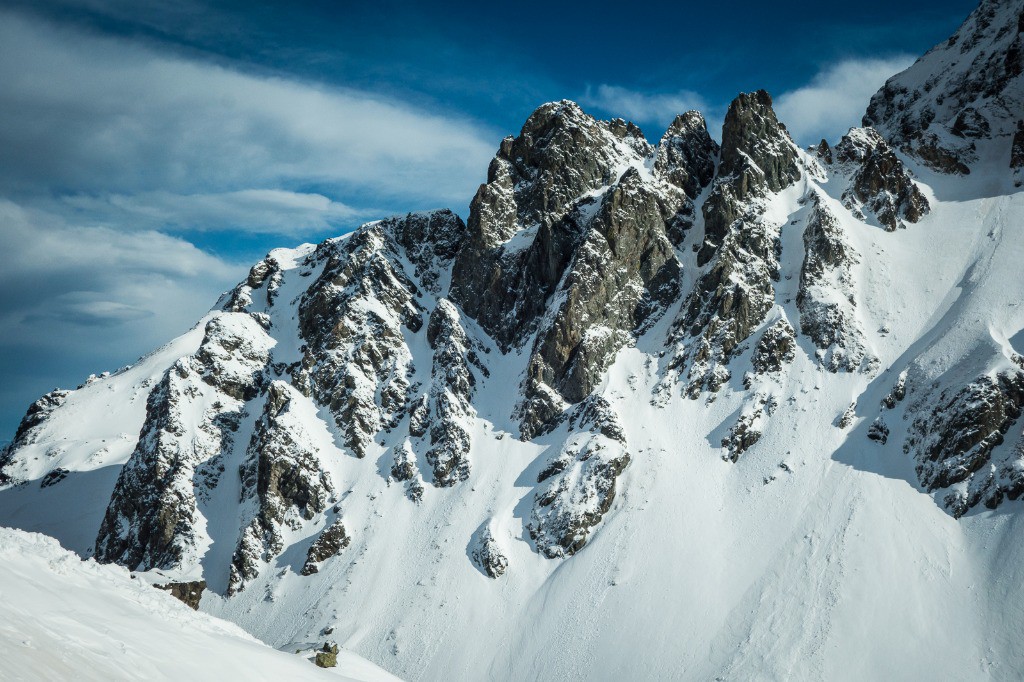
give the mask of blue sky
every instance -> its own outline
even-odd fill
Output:
[[[54,386],[74,387],[90,373],[116,369],[186,329],[268,249],[339,234],[369,219],[408,210],[449,206],[463,215],[501,137],[516,132],[532,110],[545,101],[574,98],[594,115],[634,119],[654,142],[675,114],[694,107],[704,112],[716,136],[724,110],[736,93],[764,87],[774,95],[779,113],[801,144],[838,136],[857,123],[871,93],[928,48],[949,36],[976,4],[968,0],[861,1],[857,6],[790,2],[674,3],[481,3],[205,2],[201,0],[0,0],[0,247],[7,256],[0,282],[0,441],[10,437],[29,402]]]

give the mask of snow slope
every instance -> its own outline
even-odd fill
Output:
[[[234,625],[190,609],[166,593],[131,578],[123,568],[83,561],[48,537],[0,527],[0,658],[4,680],[113,680],[338,679],[371,682],[396,679],[374,665],[347,651],[339,652],[337,669],[319,669],[304,657],[272,650]]]

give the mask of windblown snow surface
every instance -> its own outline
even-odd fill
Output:
[[[0,527],[0,678],[7,680],[260,680],[344,680],[372,682],[396,679],[378,667],[347,651],[339,651],[337,668],[326,670],[317,668],[304,658],[278,651],[266,646],[232,623],[194,611],[167,594],[129,576],[124,568],[84,560],[59,546],[52,538]]]

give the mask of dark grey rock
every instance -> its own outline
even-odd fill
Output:
[[[342,521],[338,519],[324,530],[309,548],[306,560],[301,571],[302,575],[307,576],[317,573],[319,569],[319,564],[340,553],[349,546],[351,539],[348,535]]]
[[[474,535],[470,550],[470,556],[475,565],[487,576],[494,579],[501,577],[507,571],[509,563],[508,559],[502,551],[489,524],[485,523]]]
[[[228,590],[230,595],[244,588],[245,584],[258,576],[261,566],[284,549],[281,527],[288,523],[299,525],[299,519],[307,521],[326,509],[328,500],[334,489],[329,476],[322,468],[319,452],[297,418],[290,418],[293,400],[300,395],[284,381],[275,381],[269,386],[263,412],[256,425],[240,472],[242,485],[241,499],[257,511],[242,533],[233,556]]]
[[[719,146],[709,135],[704,117],[698,112],[690,111],[676,117],[660,141],[655,159],[654,170],[661,177],[683,190],[690,199],[695,199],[714,177],[716,158],[719,152]]]
[[[765,330],[755,347],[751,360],[754,371],[759,374],[763,374],[771,372],[779,372],[794,360],[796,346],[794,329],[786,319],[781,318]]]
[[[859,262],[859,256],[847,239],[835,215],[816,197],[803,236],[805,254],[801,269],[797,303],[800,314],[801,333],[809,337],[818,349],[818,359],[825,368],[832,372],[845,371],[850,372],[874,367],[876,361],[868,355],[864,333],[856,319],[855,311],[857,304],[851,267]]]
[[[194,610],[198,610],[202,596],[207,587],[206,580],[196,580],[198,581],[178,582],[174,582],[163,584],[154,584],[154,588],[169,592],[172,596],[185,604]]]
[[[836,147],[836,162],[853,168],[850,188],[843,195],[844,203],[854,214],[863,217],[862,210],[871,212],[889,232],[905,226],[904,222],[916,223],[931,210],[928,201],[914,182],[903,164],[882,137],[871,128],[852,129]]]
[[[1019,446],[1009,450],[998,460],[993,459],[993,450],[1003,443],[1008,430],[1019,420],[1024,403],[1024,374],[1017,372],[1004,372],[992,376],[984,375],[962,387],[950,387],[940,393],[930,410],[926,401],[917,401],[909,410],[917,414],[911,424],[903,450],[915,457],[917,474],[922,486],[931,491],[945,489],[960,483],[967,485],[951,491],[943,498],[947,508],[957,518],[980,503],[991,509],[997,507],[1005,497],[1016,500],[1024,491],[1024,453]]]

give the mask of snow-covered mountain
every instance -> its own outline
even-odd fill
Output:
[[[287,652],[317,640],[328,628],[343,646],[408,679],[769,678],[1010,678],[1024,668],[1015,635],[1024,625],[1024,435],[1019,420],[1024,402],[1024,196],[1018,189],[1024,158],[1024,0],[985,0],[955,35],[889,81],[872,100],[863,124],[832,145],[798,149],[762,91],[736,97],[716,143],[698,112],[681,114],[655,146],[630,122],[595,120],[570,101],[543,104],[499,149],[464,221],[445,210],[380,220],[325,243],[273,251],[191,331],[130,367],[36,401],[0,461],[0,524],[47,533],[83,556],[123,565],[151,582],[206,583],[200,606]]]

